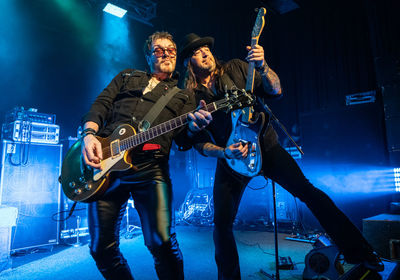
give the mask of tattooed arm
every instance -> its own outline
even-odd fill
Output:
[[[247,156],[248,150],[248,145],[246,144],[242,144],[241,142],[232,144],[229,146],[225,148],[221,147],[209,142],[205,142],[207,143],[199,143],[194,146],[199,152],[206,156],[229,159],[239,159],[244,158]]]
[[[265,61],[264,60],[264,65],[260,70],[260,74],[261,74],[264,91],[272,95],[280,95],[282,92],[279,78],[275,72],[271,69],[269,67]]]

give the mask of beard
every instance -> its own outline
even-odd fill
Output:
[[[176,64],[176,61],[172,60],[166,60],[156,64],[155,63],[154,68],[155,72],[158,72],[170,74],[174,72]]]
[[[216,68],[216,64],[214,59],[208,59],[208,60],[198,65],[193,65],[193,69],[195,73],[205,75],[210,74],[214,72]]]
[[[175,63],[174,63],[171,61],[168,62],[170,63],[162,63],[160,66],[160,68],[161,72],[168,73],[173,73],[175,69]]]

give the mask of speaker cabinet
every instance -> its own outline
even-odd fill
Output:
[[[394,57],[388,56],[384,56],[380,57],[376,57],[375,60],[375,64],[376,78],[378,85],[382,86],[383,85],[400,82],[400,60]]]
[[[400,238],[400,215],[390,214],[381,214],[376,216],[364,219],[363,220],[363,234],[367,240],[378,254],[383,257],[389,259],[391,258],[390,249],[391,249],[391,245],[390,241]]]
[[[0,199],[1,205],[9,206],[18,208],[18,214],[16,227],[13,227],[11,238],[11,250],[14,251],[36,247],[55,244],[59,243],[59,227],[60,195],[60,185],[58,181],[61,167],[62,144],[52,145],[33,143],[18,143],[3,139],[2,144],[1,174],[0,187]]]
[[[382,164],[387,162],[385,139],[384,137],[385,131],[383,125],[383,112],[379,105],[375,103],[369,103],[350,106],[324,111],[310,113],[301,115],[300,121],[302,132],[303,149],[305,153],[303,160],[315,159],[322,161],[354,163],[377,165],[377,163]]]

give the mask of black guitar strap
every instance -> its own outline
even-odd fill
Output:
[[[166,94],[161,96],[157,101],[151,108],[143,118],[140,122],[138,127],[140,132],[146,131],[150,128],[152,123],[158,116],[168,103],[180,90],[177,86],[174,87],[168,90]]]
[[[236,88],[237,88],[233,81],[229,76],[228,74],[224,73],[221,77],[220,79],[222,83],[223,84],[219,86],[222,88],[220,89],[224,91],[227,90],[232,90]]]

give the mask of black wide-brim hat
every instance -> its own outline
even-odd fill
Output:
[[[178,47],[178,59],[179,63],[182,63],[186,58],[191,56],[193,53],[193,51],[201,47],[206,45],[212,48],[214,44],[214,38],[212,37],[201,37],[194,33],[189,33],[183,38]]]

